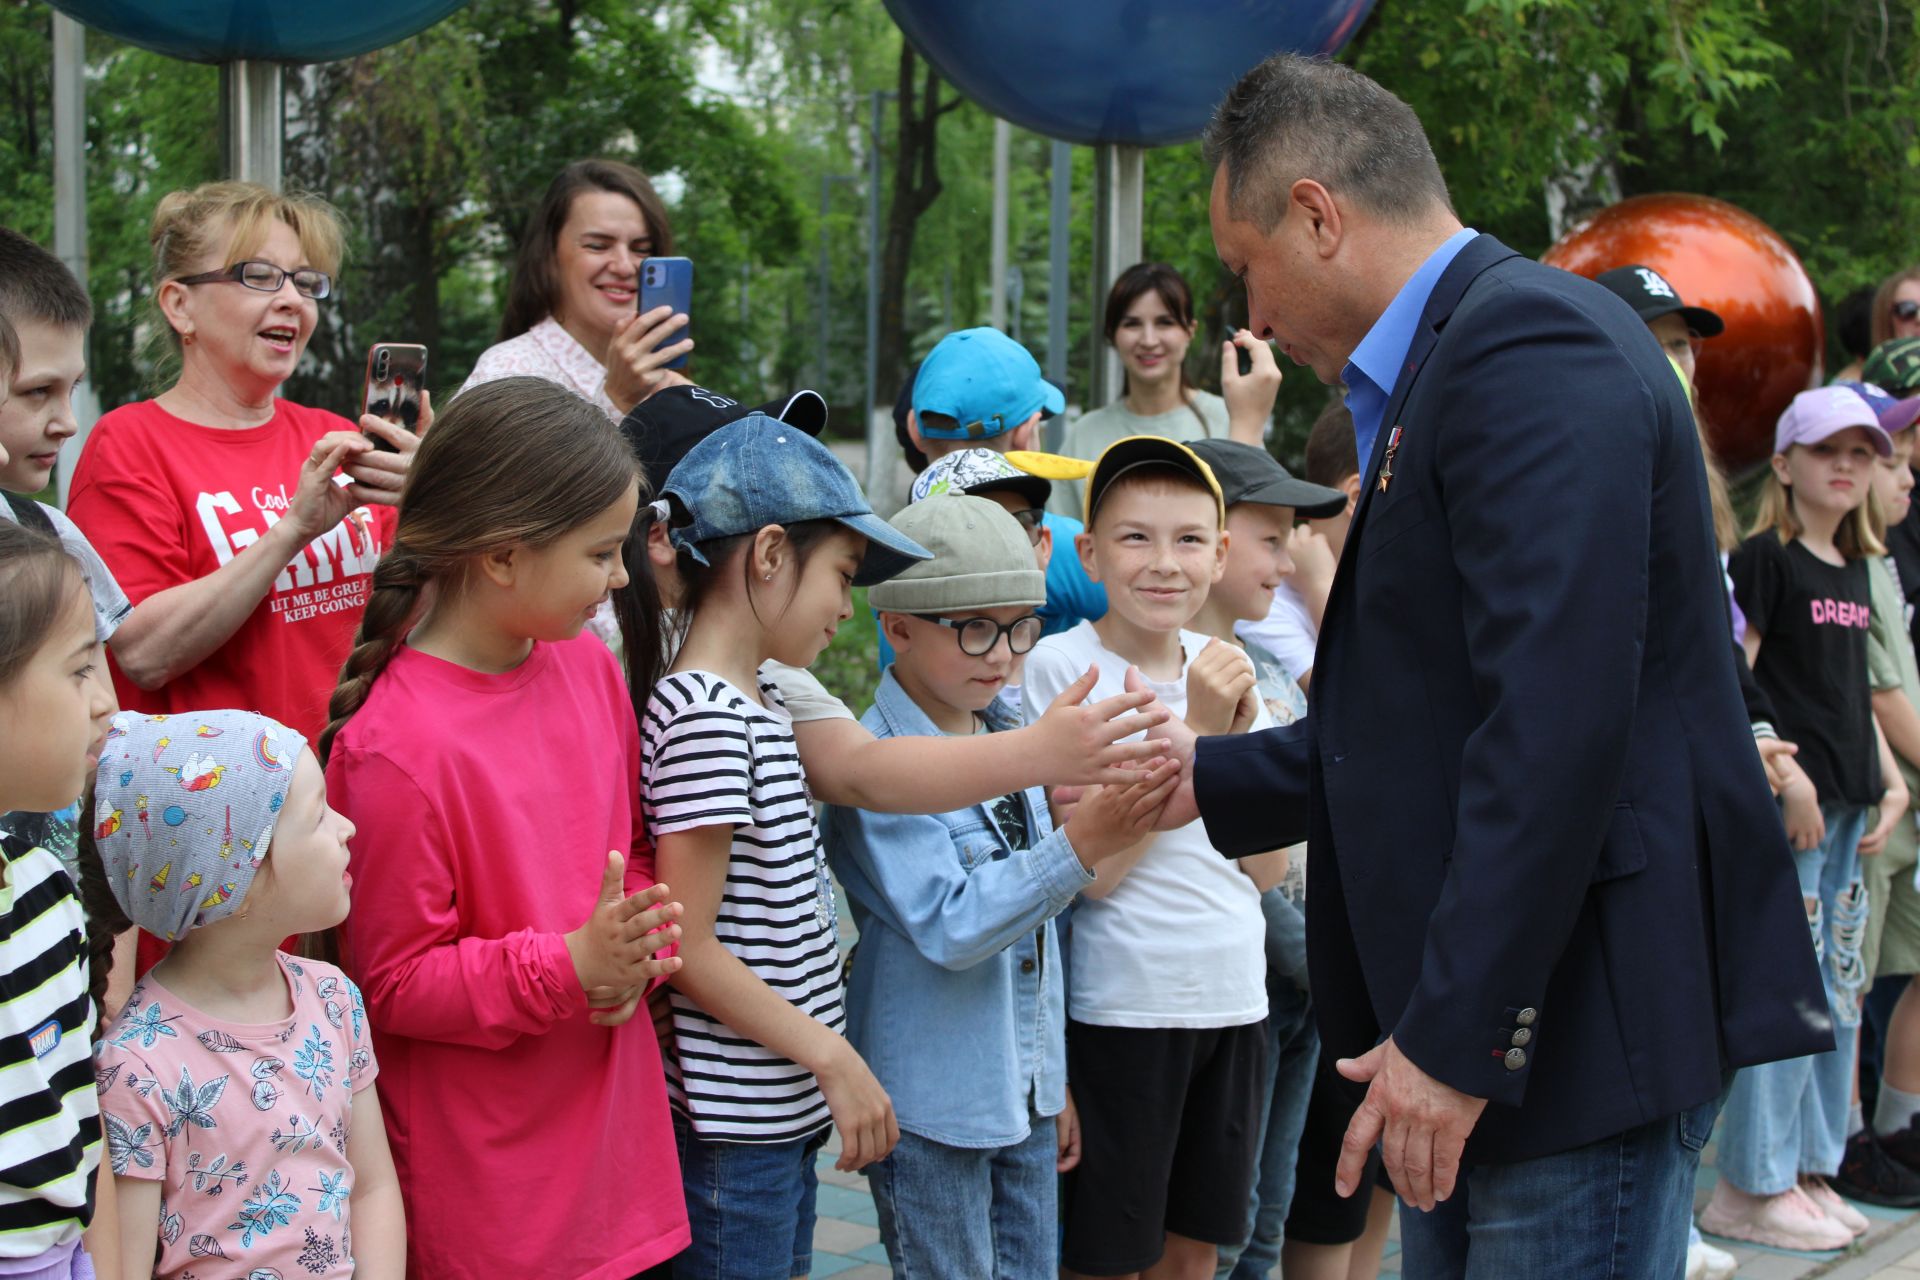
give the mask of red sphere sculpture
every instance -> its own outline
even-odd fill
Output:
[[[1701,408],[1712,444],[1724,466],[1738,471],[1771,455],[1775,422],[1796,392],[1818,385],[1822,375],[1823,325],[1818,297],[1797,255],[1775,231],[1746,211],[1714,198],[1685,194],[1639,195],[1608,207],[1568,232],[1542,256],[1544,262],[1590,278],[1619,265],[1642,264],[1661,272],[1687,304],[1706,307],[1724,318],[1726,332],[1699,345],[1696,374]]]

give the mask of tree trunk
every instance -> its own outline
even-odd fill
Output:
[[[885,215],[881,265],[875,395],[880,403],[891,403],[905,372],[907,341],[905,298],[917,223],[943,191],[937,164],[939,118],[958,107],[960,99],[939,102],[940,78],[929,65],[922,76],[917,73],[919,61],[910,44],[903,40],[898,73],[896,146],[892,169],[892,199]]]

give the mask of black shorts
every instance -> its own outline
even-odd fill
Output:
[[[1285,1227],[1285,1238],[1311,1245],[1338,1245],[1356,1242],[1364,1233],[1381,1156],[1377,1144],[1370,1153],[1354,1196],[1342,1198],[1334,1188],[1334,1178],[1345,1133],[1358,1106],[1357,1087],[1338,1078],[1332,1056],[1323,1053],[1317,1066],[1296,1161],[1294,1192]]]
[[[1261,1136],[1261,1093],[1267,1077],[1265,1021],[1234,1027],[1198,1030],[1117,1028],[1070,1021],[1068,1029],[1068,1077],[1081,1122],[1082,1160],[1065,1187],[1063,1266],[1086,1276],[1123,1275],[1144,1270],[1162,1257],[1167,1232],[1218,1245],[1238,1245],[1246,1234]]]

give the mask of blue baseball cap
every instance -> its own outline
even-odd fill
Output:
[[[695,445],[674,467],[661,491],[674,505],[678,522],[668,531],[672,545],[703,564],[710,563],[700,546],[713,540],[750,534],[769,524],[786,525],[815,520],[833,520],[869,540],[854,585],[870,586],[896,575],[913,562],[931,558],[931,553],[875,515],[850,471],[825,446],[804,431],[757,411],[721,427]]]
[[[935,413],[955,418],[957,427],[932,429],[922,418],[917,424],[922,436],[929,439],[986,439],[1011,431],[1042,410],[1058,414],[1066,408],[1063,392],[1045,380],[1034,357],[1020,344],[992,327],[983,327],[952,332],[940,341],[920,366],[912,387],[912,407],[917,415]]]

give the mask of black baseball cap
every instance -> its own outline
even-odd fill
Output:
[[[1226,507],[1245,502],[1294,508],[1301,517],[1312,519],[1331,517],[1345,510],[1348,500],[1344,491],[1295,478],[1263,448],[1232,440],[1208,438],[1189,442],[1188,447],[1205,461],[1218,480]]]
[[[804,389],[758,406],[749,406],[706,388],[691,384],[666,387],[632,408],[619,427],[641,462],[647,483],[655,494],[663,490],[674,467],[700,441],[727,424],[757,412],[818,438],[827,423],[827,404],[817,392]]]
[[[1724,321],[1717,313],[1701,307],[1685,305],[1672,285],[1656,271],[1644,265],[1631,264],[1608,270],[1595,277],[1595,281],[1631,305],[1642,321],[1648,323],[1664,315],[1679,313],[1692,333],[1702,338],[1711,338],[1724,332]]]

